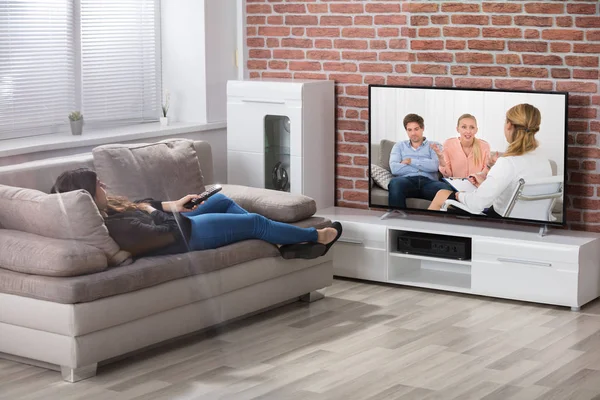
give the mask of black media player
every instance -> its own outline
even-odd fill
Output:
[[[427,256],[464,260],[471,260],[471,238],[459,237],[444,235],[421,233],[405,231],[398,231],[397,246],[397,251],[402,253]]]

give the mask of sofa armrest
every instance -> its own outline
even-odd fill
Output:
[[[44,237],[36,234],[6,229],[0,229],[0,268],[8,269],[16,272],[47,276],[64,277],[81,275],[99,272],[105,270],[108,265],[107,258],[104,251],[76,240],[57,239]]]
[[[311,198],[307,196],[268,189],[258,188],[236,185],[224,184],[222,193],[233,199],[238,204],[249,212],[256,213],[277,221],[284,222],[296,222],[310,217],[316,213],[316,202]]]

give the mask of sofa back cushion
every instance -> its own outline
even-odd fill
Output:
[[[15,230],[55,239],[76,240],[103,251],[110,264],[120,264],[124,259],[117,244],[111,238],[100,214],[90,194],[83,190],[76,191],[60,194],[46,194],[36,190],[0,185],[0,224],[2,228]]]
[[[100,146],[93,149],[94,166],[99,178],[106,184],[108,193],[114,195],[125,196],[132,200],[136,200],[150,197],[159,200],[171,200],[178,199],[190,193],[200,193],[205,190],[202,173],[193,140],[177,139],[154,143],[132,144],[115,144]]]
[[[389,171],[390,171],[390,167],[389,162],[390,156],[392,149],[397,142],[386,139],[382,139],[379,146],[379,155],[378,164],[382,167]]]

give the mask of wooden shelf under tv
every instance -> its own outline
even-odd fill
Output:
[[[318,211],[317,215],[342,222],[344,231],[339,241],[332,249],[334,256],[334,276],[345,277],[387,283],[565,306],[575,309],[600,296],[600,234],[551,228],[545,236],[539,235],[539,226],[534,225],[512,224],[481,220],[463,220],[448,216],[424,215],[393,216],[384,220],[380,219],[384,212],[340,207],[332,207]],[[397,231],[456,236],[471,239],[471,260],[460,260],[401,253],[396,250]]]

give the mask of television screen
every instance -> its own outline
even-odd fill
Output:
[[[369,85],[369,174],[371,181],[369,192],[369,206],[397,210],[415,210],[483,218],[508,219],[554,225],[564,225],[564,208],[568,93],[434,88]]]

